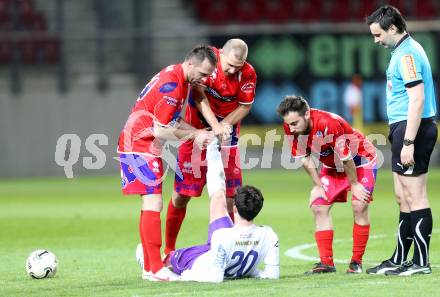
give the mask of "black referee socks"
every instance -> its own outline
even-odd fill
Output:
[[[413,263],[420,266],[427,266],[429,263],[429,246],[432,230],[432,214],[430,208],[413,211],[410,213],[411,219],[411,224],[412,230],[414,237],[414,250]]]
[[[412,217],[410,213],[400,212],[398,229],[397,236],[397,243],[396,248],[390,260],[392,262],[399,265],[406,261],[408,253],[410,249],[413,239],[413,231],[411,221],[411,217]]]

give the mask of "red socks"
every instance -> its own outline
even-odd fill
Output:
[[[170,200],[167,211],[166,224],[166,229],[165,240],[166,246],[164,252],[166,254],[170,253],[170,252],[175,250],[175,247],[177,236],[180,230],[181,226],[186,214],[186,208],[177,208],[173,205],[172,200]]]
[[[362,264],[362,258],[364,254],[369,237],[369,235],[370,225],[358,225],[354,222],[353,229],[353,249],[352,251],[353,253],[351,261],[358,262],[356,263]]]
[[[154,274],[164,266],[161,259],[160,249],[162,244],[161,231],[161,225],[160,212],[152,211],[148,211],[146,210],[142,212],[140,223],[140,227],[141,237],[143,247],[144,255],[144,269],[147,271],[151,270]]]
[[[358,225],[355,223],[353,227],[353,255],[351,261],[356,263],[362,264],[362,258],[365,252],[365,251],[369,236],[370,225]],[[322,263],[326,265],[334,266],[333,258],[332,243],[334,234],[334,230],[326,230],[322,231],[315,231],[315,237],[317,244],[320,258]]]
[[[322,231],[316,231],[315,234],[315,238],[317,245],[321,262],[325,265],[334,266],[333,257],[332,243],[333,241],[334,231],[332,230],[324,230]]]

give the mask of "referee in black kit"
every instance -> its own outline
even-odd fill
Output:
[[[397,243],[396,248],[392,256],[378,265],[366,270],[370,274],[400,275],[431,274],[431,269],[429,262],[429,246],[432,229],[432,215],[427,195],[427,175],[430,157],[437,139],[437,128],[434,118],[436,114],[436,100],[430,63],[422,46],[407,33],[405,21],[399,11],[394,7],[386,5],[381,7],[366,18],[375,42],[391,50],[391,58],[386,72],[387,80],[386,97],[388,118],[390,126],[390,133],[389,138],[392,148],[392,167],[395,193],[400,209]],[[414,253],[412,261],[405,261],[412,243],[414,241]]]

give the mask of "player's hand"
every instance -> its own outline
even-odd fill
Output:
[[[215,136],[213,131],[208,131],[204,129],[199,129],[195,131],[194,142],[200,149],[204,149],[213,139]]]
[[[324,189],[322,186],[319,186],[315,185],[312,190],[311,192],[309,204],[309,207],[311,207],[314,201],[317,199],[321,198],[327,201],[329,201],[329,198],[328,198]]]
[[[403,146],[401,152],[401,156],[400,154],[402,165],[403,165],[407,167],[413,166],[415,164],[414,157],[414,146],[413,144],[408,146],[405,145]]]
[[[226,140],[230,137],[230,135],[232,132],[232,127],[230,124],[221,122],[221,123],[213,128],[214,135],[219,138],[220,142],[220,143]]]
[[[361,183],[351,184],[351,191],[353,196],[357,198],[356,199],[364,203],[368,203],[371,194]]]

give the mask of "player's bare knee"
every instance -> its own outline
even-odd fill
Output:
[[[161,194],[154,194],[152,195],[143,195],[141,196],[142,204],[142,210],[146,210],[155,211],[161,212],[163,208],[163,202]]]
[[[313,213],[315,217],[320,218],[324,218],[329,216],[329,208],[328,206],[320,205],[312,205],[311,208]]]
[[[353,213],[355,217],[365,217],[367,214],[368,216],[368,203],[365,203],[355,200],[353,201],[352,202],[352,207]]]

